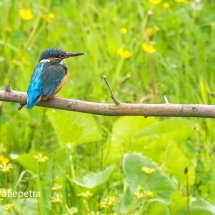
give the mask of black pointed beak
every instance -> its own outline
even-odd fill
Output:
[[[85,53],[81,52],[74,53],[68,52],[67,51],[65,58],[75,57],[78,56],[85,55]]]

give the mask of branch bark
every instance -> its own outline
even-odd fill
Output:
[[[172,117],[192,117],[211,118],[215,118],[215,106],[213,105],[189,104],[191,105],[185,104],[172,104],[168,103],[164,104],[135,104],[121,103],[118,105],[114,104],[110,104],[98,103],[76,100],[70,99],[56,98],[46,101],[42,101],[38,102],[37,106],[59,109],[63,110],[80,112],[100,115],[113,116],[123,116],[127,115],[132,116],[142,116],[147,117],[151,116]],[[10,89],[4,91],[0,90],[0,101],[11,102],[17,103],[26,104],[27,100],[27,94],[23,92],[14,91]]]

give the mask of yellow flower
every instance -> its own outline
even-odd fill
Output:
[[[88,199],[92,196],[94,195],[90,192],[88,191],[84,192],[83,192],[77,195],[80,197],[83,197],[84,199]]]
[[[137,199],[139,200],[143,198],[144,198],[144,194],[141,192],[135,192],[134,194]]]
[[[54,13],[49,13],[48,15],[48,19],[54,19],[55,17]]]
[[[176,2],[181,3],[186,2],[186,0],[175,0]]]
[[[56,197],[52,197],[50,201],[54,203],[61,204],[63,200],[62,197],[63,196],[59,194],[58,193]]]
[[[169,4],[165,2],[164,4],[163,2],[163,6],[165,9],[169,9],[170,5]]]
[[[2,155],[0,155],[0,160],[1,162],[4,158],[4,156]]]
[[[134,193],[135,197],[139,200],[143,198],[147,198],[147,199],[151,198],[155,198],[156,195],[154,195],[156,194],[150,191],[144,191],[142,192],[136,192]]]
[[[13,168],[13,165],[11,164],[2,164],[4,165],[0,165],[0,172],[6,173],[11,171],[10,170]]]
[[[36,159],[37,159],[39,163],[43,163],[47,161],[48,159],[48,157],[46,156],[41,155],[43,154],[39,154],[32,157]]]
[[[143,50],[147,53],[151,54],[155,52],[157,50],[152,46],[154,45],[150,44],[143,43],[142,46]]]
[[[119,48],[117,52],[119,56],[123,58],[123,59],[127,59],[127,58],[131,57],[132,53],[130,51],[123,48]]]
[[[9,160],[8,158],[4,158],[1,162],[2,164],[6,164],[10,161]]]
[[[8,212],[11,212],[14,208],[15,207],[14,204],[8,204],[4,206],[4,210]]]
[[[124,49],[125,48],[119,48],[117,51],[118,55],[121,55],[123,53]]]
[[[155,172],[155,169],[146,167],[142,167],[141,170],[142,171],[147,174],[149,175]]]
[[[32,19],[34,15],[33,14],[31,10],[27,9],[21,9],[20,12],[20,17],[24,20],[28,20]]]
[[[111,197],[108,197],[104,199],[100,202],[100,208],[109,208],[115,206],[116,206],[119,201],[117,197],[113,196],[109,196]]]
[[[155,193],[154,193],[150,191],[143,191],[144,197],[145,198],[149,198],[147,199],[151,198],[155,198],[156,197]]]
[[[121,34],[127,34],[128,30],[125,28],[121,28],[120,31]]]
[[[149,0],[149,2],[153,4],[157,4],[163,1],[161,0]]]
[[[127,50],[123,51],[123,53],[121,55],[122,58],[126,59],[130,57],[131,57],[132,53],[128,50]]]
[[[145,32],[149,38],[150,37],[154,34],[154,28],[150,27],[151,28],[147,28],[145,31]]]
[[[63,185],[55,184],[53,188],[52,186],[52,190],[55,191],[60,191],[62,189]]]

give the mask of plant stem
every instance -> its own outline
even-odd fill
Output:
[[[37,187],[40,193],[39,203],[39,207],[40,213],[41,215],[45,215],[44,207],[44,203],[43,194],[40,181],[40,177],[39,164],[38,160],[36,160],[37,172],[37,180],[36,178]]]

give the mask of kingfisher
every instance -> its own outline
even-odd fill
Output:
[[[65,59],[78,56],[86,54],[82,52],[72,53],[74,52],[67,52],[59,48],[50,48],[43,51],[40,57],[39,62],[34,71],[31,77],[30,83],[27,92],[28,97],[27,102],[27,108],[30,109],[36,105],[38,101],[51,99],[56,96],[68,79],[69,73],[68,68],[65,63]]]

